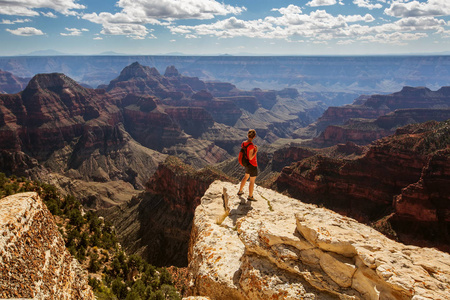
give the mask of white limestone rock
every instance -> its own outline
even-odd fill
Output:
[[[39,196],[34,192],[16,194],[0,199],[0,298],[53,299],[95,299],[94,293],[88,284],[87,271],[83,270],[78,262],[65,247],[65,243],[51,214]]]
[[[257,186],[254,194],[256,202],[245,201],[246,196],[237,196],[238,186],[227,182],[216,181],[209,187],[195,213],[189,251],[189,267],[192,295],[207,296],[211,299],[367,299],[450,299],[450,255],[433,249],[408,246],[392,241],[373,229],[329,210],[306,204],[273,191]],[[229,213],[225,212],[223,199],[228,201]],[[229,196],[223,197],[224,190]]]

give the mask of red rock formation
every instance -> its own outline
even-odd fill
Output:
[[[272,166],[274,171],[281,171],[282,168],[296,162],[312,156],[317,153],[309,149],[299,147],[292,146],[278,150],[273,153]]]
[[[411,184],[404,188],[401,193],[394,198],[394,213],[390,216],[389,221],[394,229],[402,240],[412,243],[418,240],[422,240],[430,241],[443,250],[450,252],[450,193],[449,189],[450,183],[450,147],[436,152],[432,154],[424,168],[420,179],[418,182]],[[426,242],[422,244],[429,246]]]
[[[169,147],[178,143],[184,143],[187,138],[184,134],[183,136],[181,129],[168,114],[162,110],[156,109],[150,112],[144,112],[132,107],[126,107],[124,110],[124,123],[127,130],[134,139],[146,147],[157,150],[161,150],[165,147]]]
[[[425,122],[429,120],[444,121],[450,118],[450,109],[427,109],[420,108],[416,109],[400,109],[386,115],[378,117],[376,120],[362,119],[350,119],[343,125],[330,125],[317,137],[312,140],[309,144],[316,147],[326,147],[350,141],[360,145],[364,145],[386,136],[394,134],[395,130],[400,127],[408,124]]]
[[[427,224],[434,223],[434,228],[445,227],[449,225],[446,215],[448,211],[448,181],[446,175],[448,171],[448,153],[450,130],[449,121],[439,123],[434,121],[416,125],[410,125],[397,130],[395,135],[374,142],[363,156],[352,159],[338,159],[322,155],[312,156],[283,169],[274,186],[280,191],[286,191],[303,201],[321,204],[363,221],[374,221],[394,212],[393,220],[404,220],[409,218],[420,223],[423,218],[427,219]],[[408,228],[397,225],[399,231],[408,232]],[[434,200],[433,207],[430,213],[430,204]],[[395,206],[393,200],[398,194],[397,200]],[[441,235],[441,229],[433,232]]]
[[[450,109],[450,98],[449,87],[444,87],[437,91],[432,91],[427,88],[421,87],[416,88],[410,87],[405,87],[399,92],[388,95],[373,95],[369,97],[364,97],[356,99],[352,105],[347,105],[340,107],[329,107],[322,116],[313,124],[305,128],[297,130],[294,134],[294,138],[310,138],[318,136],[327,126],[334,125],[341,125],[351,119],[372,119],[379,118],[375,124],[386,130],[395,130],[394,126],[389,126],[390,123],[394,123],[397,127],[415,122],[424,122],[430,120],[446,120],[439,111],[439,109]],[[400,109],[413,109],[411,112],[405,111],[388,116],[384,118],[382,116]],[[364,140],[371,139],[370,135],[375,138],[377,134],[365,132]],[[348,132],[347,135],[356,137],[357,133]],[[430,109],[428,112],[424,110],[417,113],[417,109]],[[410,121],[410,116],[415,116],[417,120]],[[336,131],[336,129],[331,129],[331,132]],[[331,141],[325,144],[333,143]]]
[[[318,137],[313,139],[312,145],[319,147],[328,147],[342,143],[351,142],[361,145],[366,145],[373,141],[394,133],[394,131],[382,129],[377,127],[371,122],[354,120],[351,120],[342,126],[334,125],[328,126]]]
[[[39,159],[44,159],[52,152],[63,147],[76,137],[82,135],[84,124],[92,120],[106,124],[113,124],[118,122],[121,118],[119,110],[104,94],[97,94],[95,90],[86,89],[64,75],[56,73],[52,74],[41,74],[34,77],[24,91],[16,95],[0,95],[1,118],[0,123],[3,129],[3,137],[7,140],[1,141],[2,145],[6,145],[5,149],[27,152]],[[11,137],[16,138],[11,141]]]
[[[195,139],[199,137],[211,127],[214,125],[214,121],[210,113],[201,107],[168,107],[164,109],[167,114],[175,121],[178,126],[188,134],[192,135]]]

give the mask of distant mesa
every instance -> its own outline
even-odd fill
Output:
[[[168,66],[166,69],[164,76],[167,77],[176,77],[180,76],[180,74],[176,68],[174,67],[176,66]]]
[[[135,62],[130,65],[129,66],[124,68],[117,79],[117,81],[126,81],[132,78],[140,78],[147,79],[154,76],[161,76],[157,69],[155,68],[151,68],[147,66],[143,66],[137,62]]]

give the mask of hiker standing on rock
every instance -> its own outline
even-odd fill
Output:
[[[248,131],[248,139],[241,144],[241,151],[239,154],[239,161],[241,165],[245,167],[245,174],[241,181],[239,190],[238,195],[244,195],[243,189],[248,179],[250,178],[249,189],[249,194],[247,200],[252,201],[256,201],[253,196],[254,186],[256,178],[258,174],[257,161],[256,155],[258,150],[257,146],[252,143],[253,140],[256,136],[256,132],[253,128]]]

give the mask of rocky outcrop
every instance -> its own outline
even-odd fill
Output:
[[[306,128],[302,128],[296,131],[293,138],[310,138],[318,135],[328,127],[326,126],[335,125],[339,125],[343,124],[348,120],[352,118],[357,118],[374,119],[382,115],[384,115],[390,112],[390,110],[386,108],[382,109],[374,109],[370,107],[366,107],[362,105],[347,105],[340,107],[329,107],[317,121],[313,124]]]
[[[359,156],[344,158],[329,156],[326,152],[310,157],[284,168],[273,186],[279,191],[285,191],[303,201],[320,204],[356,218],[361,221],[370,222],[382,219],[392,213],[395,220],[406,220],[403,227],[399,221],[394,228],[399,236],[411,234],[411,228],[407,226],[408,218],[417,225],[416,229],[420,228],[429,234],[423,234],[424,240],[417,238],[412,242],[440,247],[447,245],[448,220],[443,216],[447,214],[448,208],[447,196],[442,196],[442,191],[446,189],[449,183],[445,176],[448,161],[442,158],[442,152],[449,146],[450,126],[449,122],[433,122],[411,125],[398,129],[395,135],[381,139],[373,143]],[[441,192],[437,194],[431,188],[421,194],[416,190],[423,185],[422,181],[427,180],[427,176],[436,177],[433,188]],[[434,212],[435,216],[439,216],[421,223],[421,218],[427,214],[420,215],[425,211]],[[417,191],[415,196],[408,196],[414,189]],[[398,206],[393,200],[400,195],[403,195],[397,200]],[[430,201],[430,198],[436,197],[441,200]],[[407,212],[410,207],[411,213]],[[410,240],[401,240],[406,242]]]
[[[224,180],[230,180],[227,176],[209,168],[197,170],[190,166],[183,163],[177,157],[168,157],[166,161],[158,167],[158,169],[148,182],[146,192],[140,194],[124,204],[102,212],[106,219],[112,222],[121,241],[128,253],[135,253],[139,254],[152,264],[157,266],[172,265],[183,267],[187,265],[187,254],[188,244],[194,211],[204,193],[212,182],[217,179]]]
[[[188,134],[195,138],[199,138],[202,134],[208,131],[214,124],[214,120],[210,113],[201,107],[169,107],[165,108],[165,112],[175,121],[178,126]]]
[[[189,269],[191,280],[191,293],[217,299],[401,299],[447,299],[450,292],[450,256],[437,250],[404,245],[389,239],[373,229],[328,210],[304,203],[258,186],[255,191],[256,202],[248,202],[236,195],[239,186],[229,183],[216,181],[209,187],[195,213],[189,249]],[[224,209],[224,201],[229,208],[227,214]]]
[[[273,153],[272,162],[273,169],[277,171],[281,171],[283,167],[287,166],[295,162],[300,161],[304,159],[312,156],[316,154],[313,150],[305,148],[300,147],[296,147],[291,145],[291,146],[287,147],[277,150]]]
[[[65,243],[51,214],[36,193],[22,193],[0,199],[0,298],[64,299],[95,299],[93,292],[87,282],[87,272],[83,270],[77,260],[66,250]]]

